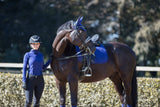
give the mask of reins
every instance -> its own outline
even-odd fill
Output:
[[[85,56],[90,55],[87,53],[83,53],[85,54],[77,55],[79,54],[83,51],[85,50],[81,50],[81,51],[76,53],[75,55],[69,56],[58,58],[55,59],[60,60],[66,60],[72,58]]]

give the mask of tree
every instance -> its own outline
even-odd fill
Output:
[[[159,64],[158,60],[160,59],[159,48],[160,36],[159,38],[160,32],[160,26],[159,28],[160,20],[160,13],[157,11],[160,11],[160,10],[159,6],[160,2],[159,0],[150,1],[152,0],[140,0],[142,1],[136,0],[123,0],[122,4],[119,9],[120,9],[120,34],[121,40],[122,40],[128,43],[126,44],[131,44],[131,46],[133,46],[135,53],[136,51],[137,59],[137,64],[140,65],[146,65],[159,66]]]

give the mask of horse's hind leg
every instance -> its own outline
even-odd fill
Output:
[[[125,90],[124,88],[125,92],[124,101],[124,104],[127,104],[127,107],[133,107],[131,106],[132,104],[132,83],[131,79],[132,77],[127,76],[122,78],[126,78],[123,82]]]
[[[119,95],[121,103],[123,104],[124,102],[124,88],[122,84],[122,81],[120,77],[116,71],[114,74],[113,73],[111,77],[109,77],[110,79],[114,84],[114,86]]]
[[[123,83],[124,89],[124,104],[123,102],[122,107],[132,107],[132,77],[131,73],[129,74],[125,72],[121,72],[121,78]],[[125,71],[124,69],[123,71]]]

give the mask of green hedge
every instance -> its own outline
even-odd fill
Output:
[[[81,107],[91,106],[92,107],[116,107],[120,106],[119,96],[116,92],[112,83],[109,79],[105,79],[105,80],[94,83],[91,83],[79,84],[78,99],[79,99],[78,104]],[[22,81],[22,75],[18,74],[12,74],[0,73],[0,107],[16,106],[23,106],[25,101],[25,95],[24,91],[21,87]],[[156,107],[160,106],[160,79],[146,78],[138,78],[138,103],[139,107]],[[54,80],[54,76],[52,75],[50,76],[44,76],[45,82],[45,87],[41,100],[41,106],[44,107],[58,106],[59,104],[59,94]],[[66,107],[70,107],[70,96],[69,91],[68,84],[67,87],[67,91],[66,95],[67,97],[66,104],[69,105],[69,106]]]

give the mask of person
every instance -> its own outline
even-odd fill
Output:
[[[40,45],[41,41],[40,42],[40,37],[36,35],[30,36],[29,43],[32,49],[24,55],[23,62],[23,78],[22,76],[23,81],[22,88],[25,89],[25,95],[26,99],[25,103],[25,107],[30,107],[32,104],[32,97],[33,99],[33,107],[39,107],[40,103],[40,99],[44,89],[44,80],[42,71],[47,68],[51,61],[50,58],[44,65],[43,55],[39,50]],[[27,71],[27,64],[29,68],[28,69]]]

